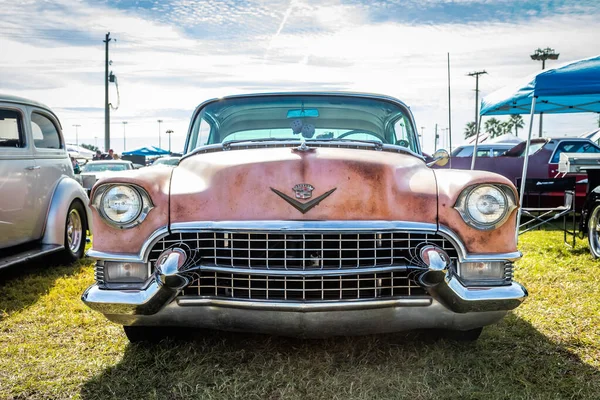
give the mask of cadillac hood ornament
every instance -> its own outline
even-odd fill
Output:
[[[336,190],[336,187],[315,198],[305,203],[303,203],[273,188],[271,188],[272,191],[291,205],[303,214],[307,212]],[[304,184],[298,184],[293,187],[293,191],[295,192],[295,198],[304,200],[312,197],[312,191],[315,189],[312,185],[303,183]]]
[[[293,187],[293,190],[297,199],[308,199],[312,197],[312,192],[314,189],[313,185],[303,183],[302,184],[298,184]]]

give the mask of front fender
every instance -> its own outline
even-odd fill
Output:
[[[42,244],[55,244],[64,245],[65,228],[69,206],[76,199],[80,200],[84,207],[86,215],[88,230],[92,233],[92,224],[91,211],[89,207],[89,199],[84,189],[77,181],[72,178],[64,176],[57,184],[53,193],[47,215],[44,233],[42,240]]]

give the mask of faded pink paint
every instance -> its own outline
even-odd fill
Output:
[[[458,197],[465,188],[474,184],[487,183],[496,183],[509,185],[513,190],[517,203],[518,197],[515,188],[508,179],[498,174],[481,171],[453,170],[434,170],[437,180],[439,196],[439,223],[451,229],[459,235],[468,251],[472,253],[492,253],[513,252],[517,251],[515,235],[517,210],[514,210],[508,220],[499,228],[488,231],[481,231],[467,225],[459,214],[454,208]]]
[[[143,243],[154,231],[170,223],[200,221],[301,220],[382,220],[439,223],[448,227],[458,234],[468,251],[474,253],[516,252],[515,233],[515,211],[504,225],[496,230],[483,232],[467,226],[454,208],[457,197],[465,187],[478,183],[503,183],[513,186],[505,177],[488,172],[457,170],[436,170],[435,173],[417,158],[406,154],[367,150],[332,148],[317,148],[309,152],[298,152],[290,148],[265,148],[227,151],[200,154],[184,159],[177,168],[148,168],[105,179],[99,183],[135,183],[147,190],[155,206],[143,223],[133,229],[119,230],[105,223],[94,209],[94,250],[116,253],[138,254]],[[304,215],[271,191],[271,187],[294,198],[293,187],[301,182],[314,185],[313,198],[335,188],[334,192]]]
[[[94,233],[92,250],[128,254],[137,254],[141,248],[143,244],[154,231],[168,225],[169,211],[169,185],[172,168],[155,167],[129,171],[125,171],[117,176],[113,175],[109,178],[102,179],[95,185],[90,197],[93,198],[96,186],[107,183],[131,183],[139,185],[147,191],[155,207],[149,213],[143,223],[133,228],[121,230],[106,223],[92,206]]]
[[[269,148],[200,154],[186,159],[174,171],[171,188],[171,222],[242,220],[391,220],[436,223],[437,200],[433,172],[420,160],[412,156],[403,154],[365,150],[330,148],[318,148],[310,152],[297,152],[289,148]],[[305,214],[297,210],[273,192],[272,188],[294,197],[293,187],[300,183],[307,183],[314,186],[313,198],[336,187],[335,192]]]

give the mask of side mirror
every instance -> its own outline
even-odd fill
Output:
[[[427,163],[427,166],[430,167],[434,165],[445,166],[448,162],[450,157],[448,152],[443,149],[441,149],[436,151],[433,155],[433,159],[431,162]]]

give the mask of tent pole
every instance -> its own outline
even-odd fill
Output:
[[[469,169],[473,170],[474,169],[478,145],[478,141],[480,133],[480,131],[482,116],[479,116],[476,129],[476,139],[473,151],[472,157],[471,168]]]
[[[516,225],[516,243],[518,243],[519,229],[521,217],[521,210],[523,206],[524,195],[528,164],[529,154],[529,150],[531,138],[532,133],[533,123],[535,112],[536,97],[533,97],[532,102],[530,116],[530,120],[528,136],[525,149],[524,156],[524,160],[520,190],[519,206],[518,209]]]

